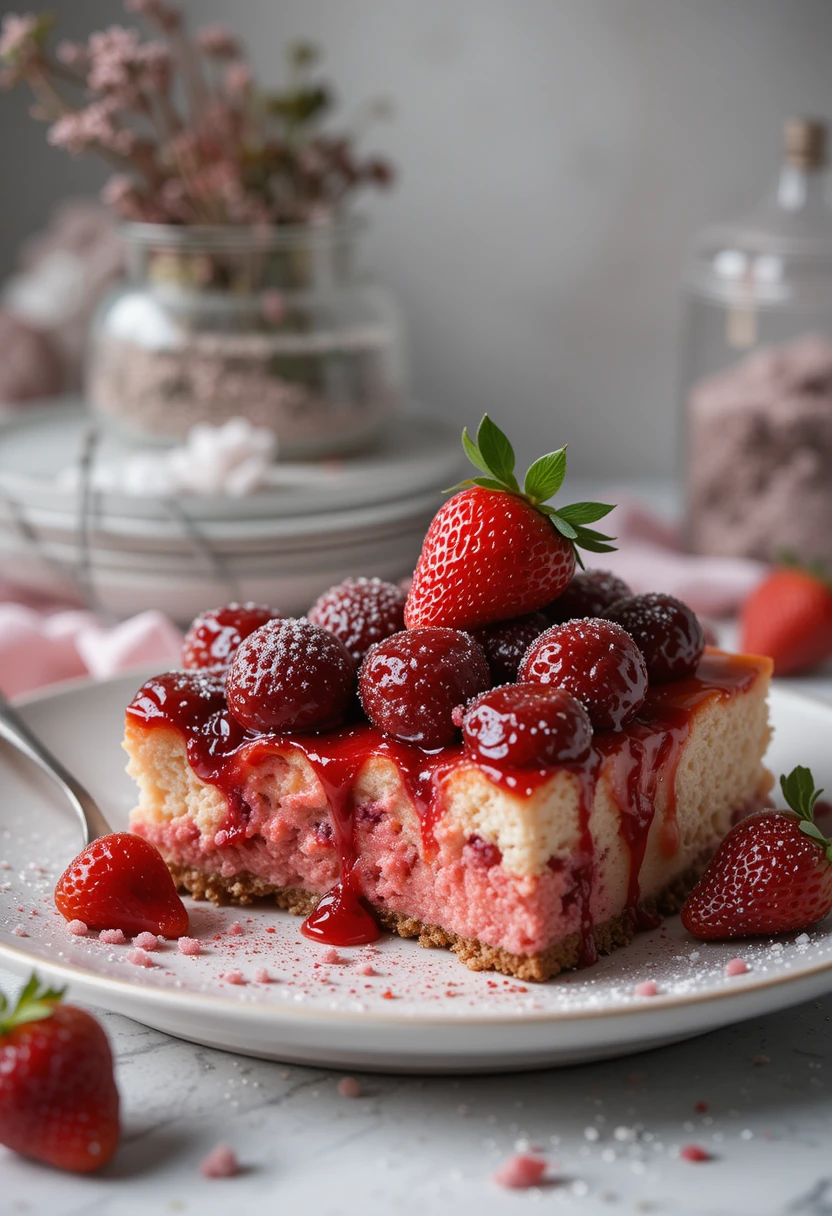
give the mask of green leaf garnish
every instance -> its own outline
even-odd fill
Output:
[[[832,862],[832,841],[825,837],[814,819],[814,808],[824,789],[816,789],[811,770],[802,766],[797,766],[787,775],[780,775],[780,786],[787,804],[799,821],[799,828],[805,835],[814,840],[822,846],[827,860]]]
[[[528,469],[521,490],[515,474],[515,453],[509,440],[486,413],[479,426],[475,443],[465,428],[462,433],[462,445],[468,459],[483,476],[466,479],[445,492],[452,493],[474,486],[497,492],[510,493],[524,500],[549,519],[556,530],[572,544],[578,565],[583,568],[579,549],[599,553],[614,552],[613,538],[585,526],[603,519],[614,507],[610,504],[582,502],[563,507],[554,507],[548,502],[560,489],[566,473],[566,447],[560,448],[537,459]]]
[[[31,1022],[48,1018],[54,1011],[55,1006],[63,997],[66,989],[54,989],[42,984],[34,972],[20,994],[13,1009],[9,1010],[8,1001],[4,994],[0,994],[0,1036],[8,1033],[16,1027]]]

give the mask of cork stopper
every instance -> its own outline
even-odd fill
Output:
[[[791,166],[804,169],[820,169],[826,164],[827,154],[827,124],[824,120],[805,118],[789,118],[784,125],[784,153],[786,162]]]

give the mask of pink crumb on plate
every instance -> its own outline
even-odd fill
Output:
[[[344,961],[335,948],[330,948],[321,955],[321,961],[326,964],[339,964]]]
[[[246,982],[242,972],[238,970],[232,970],[222,974],[220,978],[233,985],[244,985]]]
[[[200,1173],[207,1178],[225,1178],[232,1177],[240,1173],[240,1165],[235,1152],[228,1143],[218,1143],[200,1163]]]
[[[652,997],[658,995],[659,991],[657,983],[653,980],[647,980],[641,982],[635,986],[634,991],[635,995],[645,997]]]
[[[233,935],[240,935],[244,932],[242,925],[238,922],[233,922],[229,927],[229,932]]]
[[[537,1156],[525,1154],[516,1154],[505,1161],[493,1175],[493,1181],[504,1188],[513,1189],[524,1189],[537,1185],[542,1179],[548,1167],[548,1162],[543,1158]]]
[[[377,973],[373,966],[369,963],[364,963],[358,967],[358,974],[365,977],[372,977],[377,975]]]
[[[262,983],[266,984],[271,982],[271,976],[266,968],[258,968],[254,975],[254,979],[256,983]]]
[[[122,945],[126,944],[126,937],[121,929],[105,929],[100,931],[99,936],[99,940],[108,945]]]
[[[152,952],[158,949],[159,943],[157,936],[149,932],[145,931],[138,934],[133,940],[133,945],[138,948],[143,950]]]
[[[689,1144],[682,1147],[679,1152],[679,1157],[684,1160],[691,1162],[698,1163],[709,1161],[713,1159],[711,1154],[701,1146],[696,1144]]]
[[[178,939],[178,948],[180,953],[187,956],[195,956],[201,954],[201,944],[199,940],[188,936],[183,936]]]
[[[362,1092],[360,1083],[353,1077],[349,1076],[345,1076],[338,1081],[337,1090],[340,1096],[347,1098],[358,1098]]]
[[[23,926],[18,924],[12,930],[13,934],[19,937],[27,937],[28,934]]]
[[[126,960],[133,965],[148,968],[155,965],[153,960],[148,952],[141,948],[137,947],[130,950],[126,956]]]
[[[725,965],[724,972],[727,977],[732,977],[748,973],[750,969],[748,965],[743,959],[737,957],[732,959]]]
[[[86,936],[89,932],[88,927],[85,922],[76,919],[68,922],[67,927],[68,931],[71,935],[78,936]]]

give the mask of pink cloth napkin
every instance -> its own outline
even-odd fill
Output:
[[[0,584],[0,686],[7,696],[14,696],[54,682],[86,675],[100,679],[133,669],[158,664],[160,670],[179,664],[182,635],[166,616],[157,611],[145,611],[116,626],[105,626],[90,612],[60,606],[21,602],[21,592]]]
[[[636,594],[659,591],[671,594],[684,601],[699,614],[718,618],[732,616],[769,569],[764,563],[748,559],[729,557],[700,557],[683,552],[679,528],[637,502],[620,495],[616,509],[595,527],[616,537],[616,552],[610,554],[588,555],[587,565],[611,569],[627,582]]]

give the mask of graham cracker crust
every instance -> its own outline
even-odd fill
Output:
[[[473,971],[495,971],[520,980],[543,982],[579,964],[582,943],[579,934],[573,934],[545,950],[533,955],[518,955],[475,939],[464,938],[439,926],[426,924],[410,916],[375,907],[374,912],[381,926],[403,938],[416,938],[422,947],[447,947]],[[308,916],[321,896],[300,888],[277,888],[253,876],[244,874],[229,878],[173,863],[167,863],[177,886],[198,900],[206,899],[217,905],[229,904],[247,905],[266,898],[297,916]],[[645,909],[666,916],[678,911],[707,864],[708,856],[676,878],[654,899],[645,901]],[[620,913],[593,929],[598,953],[607,954],[631,942],[636,934],[632,919],[627,913]]]

